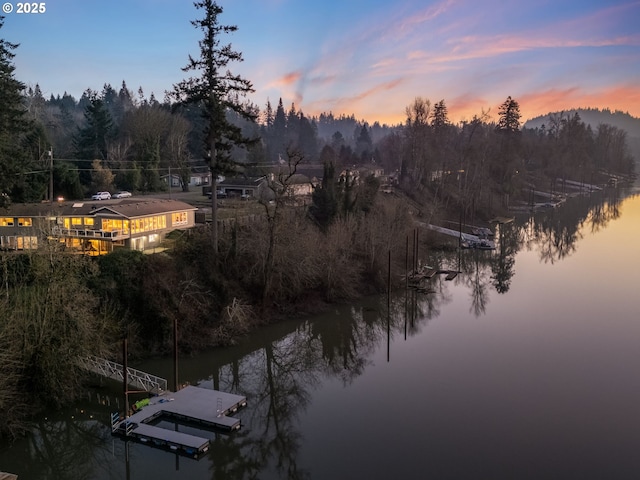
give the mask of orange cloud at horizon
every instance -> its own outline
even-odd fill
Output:
[[[533,118],[555,112],[580,108],[593,108],[624,112],[640,119],[640,86],[627,84],[611,86],[597,91],[586,91],[579,87],[560,89],[551,89],[510,96],[519,103],[522,123]],[[373,89],[365,92],[353,99],[330,102],[339,109],[322,109],[318,102],[306,106],[311,108],[309,115],[317,115],[323,112],[331,111],[336,115],[353,115],[358,119],[367,121],[371,124],[377,121],[382,124],[393,125],[403,124],[406,119],[405,108],[413,102],[413,98],[400,100],[396,99],[399,109],[394,112],[375,112],[375,94],[380,90],[385,90],[391,85],[387,84],[385,89]],[[507,98],[493,99],[467,94],[445,100],[451,122],[455,124],[488,114],[490,120],[497,120],[499,107]],[[432,104],[441,99],[430,98]],[[361,103],[365,98],[372,102]]]
[[[614,85],[595,92],[586,92],[579,88],[554,89],[538,92],[534,92],[521,96],[518,100],[523,120],[532,118],[552,112],[580,108],[594,108],[625,112],[635,117],[640,117],[640,85]]]

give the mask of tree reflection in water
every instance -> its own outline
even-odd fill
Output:
[[[491,264],[493,285],[498,293],[503,294],[509,290],[512,278],[515,273],[515,256],[519,250],[522,242],[522,235],[521,228],[513,222],[504,224],[500,224],[497,229],[498,235],[498,252]]]
[[[111,439],[111,433],[108,427],[93,419],[86,409],[74,409],[59,413],[55,418],[42,418],[35,422],[29,436],[16,442],[13,457],[22,459],[22,469],[20,478],[49,479],[88,480],[96,477],[96,469],[102,469],[101,478],[122,478],[121,473],[111,472],[107,466],[109,462],[104,459],[107,453],[99,447]]]
[[[339,378],[346,386],[365,371],[372,352],[387,340],[387,335],[394,335],[405,329],[405,292],[396,292],[391,299],[391,313],[387,315],[386,296],[382,296],[359,308],[341,307],[317,319],[299,324],[293,331],[278,339],[263,343],[260,348],[244,356],[238,363],[221,366],[215,387],[227,391],[236,390],[247,396],[250,407],[243,411],[243,430],[231,436],[218,436],[211,442],[212,478],[257,478],[262,470],[275,470],[280,478],[300,479],[309,478],[309,473],[299,468],[296,462],[302,439],[296,428],[298,416],[307,408],[312,396],[311,391],[320,384],[320,376]],[[448,296],[432,295],[413,295],[412,300],[412,311],[414,315],[410,332],[414,334],[439,311],[438,306]]]
[[[538,248],[541,262],[553,264],[575,253],[577,247],[577,243],[583,236],[582,232],[585,225],[589,226],[591,232],[596,232],[605,227],[610,221],[619,217],[620,197],[618,188],[595,193],[588,197],[572,198],[559,208],[548,212],[537,214],[529,219],[528,226],[525,230],[528,249]]]

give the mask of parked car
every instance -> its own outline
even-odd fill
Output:
[[[225,192],[221,191],[217,191],[216,196],[217,199],[222,199],[227,198],[227,194]],[[210,191],[206,194],[207,198],[211,199],[212,197],[212,192]]]
[[[111,199],[111,194],[108,192],[98,192],[90,198],[92,198],[92,200],[107,200]]]
[[[132,193],[127,191],[120,191],[118,192],[111,197],[117,199],[123,198],[127,198],[132,196]]]

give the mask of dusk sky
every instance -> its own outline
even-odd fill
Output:
[[[405,121],[405,109],[419,96],[435,102],[444,99],[453,123],[487,112],[496,120],[499,104],[510,96],[519,102],[523,120],[552,111],[581,107],[608,108],[640,117],[640,1],[538,0],[509,2],[493,0],[374,0],[318,1],[294,0],[222,0],[221,25],[237,25],[238,31],[222,38],[243,54],[244,60],[229,67],[252,82],[256,91],[249,98],[263,110],[268,99],[275,108],[280,97],[288,111],[292,102],[309,117],[324,112],[353,115],[369,122],[396,124]],[[202,15],[188,0],[48,0],[44,13],[17,14],[18,2],[9,1],[14,11],[5,15],[0,38],[20,44],[14,61],[17,79],[30,86],[39,84],[46,97],[67,92],[78,99],[87,88],[100,91],[106,82],[119,91],[123,79],[134,93],[141,87],[147,97],[153,92],[158,99],[189,74],[182,72],[190,54],[197,56],[200,34],[189,21]]]

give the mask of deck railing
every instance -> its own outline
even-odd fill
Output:
[[[88,238],[109,239],[130,238],[130,233],[123,230],[113,230],[107,231],[103,230],[83,229],[74,229],[61,227],[53,227],[52,234],[67,237]]]

